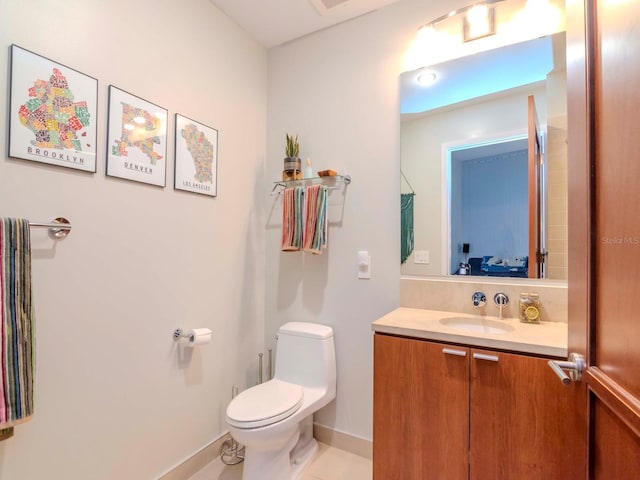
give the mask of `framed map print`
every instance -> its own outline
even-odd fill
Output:
[[[164,187],[166,171],[167,133],[167,110],[110,85],[109,90],[107,149],[107,175]]]
[[[184,190],[211,196],[217,196],[217,165],[218,131],[179,114],[175,115],[175,175],[174,188],[178,190]]]
[[[97,104],[98,83],[96,79],[15,45],[11,45],[11,74],[9,128],[9,156],[59,166],[96,173]]]

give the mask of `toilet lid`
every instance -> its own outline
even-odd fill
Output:
[[[230,424],[239,428],[254,428],[269,425],[288,417],[300,408],[303,401],[303,391],[302,386],[274,379],[265,383],[255,386],[244,391],[234,398],[227,407],[227,420]]]

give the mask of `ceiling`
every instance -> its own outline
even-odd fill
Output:
[[[411,119],[413,114],[418,115],[462,102],[513,89],[521,86],[544,81],[552,69],[564,70],[566,61],[564,54],[565,49],[564,33],[559,33],[552,36],[547,36],[494,49],[405,73],[401,75],[401,111],[404,119]],[[426,86],[418,84],[417,77],[424,72],[432,72],[437,79],[431,84]]]
[[[267,49],[276,46],[367,13],[396,2],[400,0],[209,0],[216,6],[237,23]]]

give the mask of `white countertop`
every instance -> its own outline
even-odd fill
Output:
[[[560,322],[542,322],[538,324],[528,324],[512,318],[504,319],[488,316],[477,316],[452,312],[400,307],[372,323],[372,328],[374,332],[462,344],[486,348],[504,350],[565,358],[567,357],[567,324]],[[503,325],[511,331],[501,333],[486,333],[458,328],[444,324],[440,321],[447,318],[465,319],[466,318],[479,320],[479,325]]]

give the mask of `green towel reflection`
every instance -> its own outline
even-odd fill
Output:
[[[414,193],[403,193],[401,196],[401,264],[405,263],[406,259],[410,256],[414,248],[414,212],[413,214],[414,197]]]

